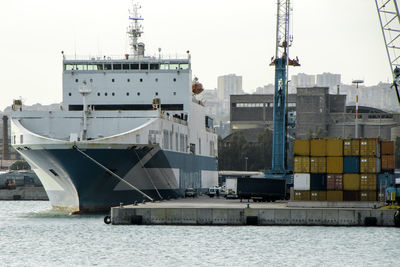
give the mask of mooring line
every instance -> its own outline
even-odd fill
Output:
[[[103,169],[111,175],[115,177],[121,181],[125,183],[129,186],[133,188],[133,189],[141,194],[145,197],[149,199],[150,201],[154,201],[153,198],[152,198],[125,180],[107,168],[84,152],[81,150],[75,145],[74,144],[73,148],[92,161],[97,165]]]

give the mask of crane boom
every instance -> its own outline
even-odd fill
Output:
[[[400,88],[400,21],[399,10],[397,0],[375,0],[380,22],[389,62],[391,70],[393,77],[393,86],[396,92],[397,98],[400,104],[400,98],[398,89]]]

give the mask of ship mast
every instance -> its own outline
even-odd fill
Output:
[[[144,56],[144,44],[138,42],[138,38],[141,37],[141,36],[143,32],[143,28],[140,21],[144,20],[140,15],[138,11],[142,7],[137,3],[133,3],[133,11],[129,10],[129,19],[131,23],[128,29],[127,33],[130,39],[130,45],[131,53],[132,53],[134,57],[143,56]]]

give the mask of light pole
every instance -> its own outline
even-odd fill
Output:
[[[247,172],[247,163],[248,157],[245,157],[245,169]]]
[[[352,83],[355,84],[356,84],[356,109],[355,126],[355,138],[358,138],[358,86],[360,83],[364,83],[364,81],[362,80],[353,80]]]

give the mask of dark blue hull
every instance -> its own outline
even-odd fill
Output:
[[[183,196],[184,189],[191,187],[201,190],[217,184],[217,162],[216,158],[162,150],[156,147],[145,146],[123,149],[82,149],[83,153],[73,149],[54,149],[24,150],[19,152],[29,161],[44,185],[53,207],[78,212],[100,212],[107,211],[113,206],[117,206],[121,204],[131,204],[136,202],[149,201],[146,197],[95,163],[93,159],[115,174],[155,200],[173,198]]]

